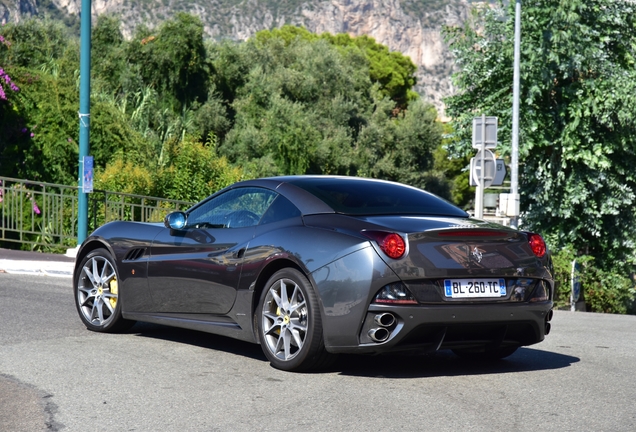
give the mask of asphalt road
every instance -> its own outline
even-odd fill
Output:
[[[330,370],[320,373],[293,374],[271,368],[258,346],[197,332],[139,323],[128,333],[116,335],[98,334],[87,331],[80,322],[73,303],[70,279],[0,273],[0,431],[237,431],[322,430],[485,431],[636,431],[636,317],[564,312],[556,312],[552,332],[541,344],[519,350],[506,361],[490,364],[471,363],[444,352],[426,356],[369,357],[345,356]]]

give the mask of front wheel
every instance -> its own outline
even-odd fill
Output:
[[[296,269],[288,268],[276,272],[268,281],[261,297],[255,317],[258,336],[264,353],[274,368],[289,371],[299,371],[324,367],[331,363],[333,356],[325,351],[322,330],[322,324],[320,312],[315,293],[306,277]]]
[[[106,249],[98,249],[89,253],[82,261],[74,276],[75,303],[80,317],[87,329],[98,332],[115,332],[125,330],[131,327],[134,322],[122,318],[118,283],[119,279],[114,259]]]

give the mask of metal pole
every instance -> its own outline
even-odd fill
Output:
[[[511,167],[511,194],[509,198],[513,200],[513,210],[511,215],[511,228],[518,228],[519,204],[520,198],[518,184],[518,168],[519,146],[519,110],[520,88],[520,51],[521,29],[521,0],[516,0],[515,11],[515,25],[514,48],[513,83],[513,107],[512,130]]]
[[[482,220],[483,216],[483,204],[485,184],[485,160],[486,138],[486,118],[485,114],[482,114],[481,123],[482,123],[481,136],[480,161],[479,159],[480,166],[478,182],[477,188],[476,207],[476,217]]]
[[[87,238],[88,212],[88,194],[83,192],[83,183],[84,157],[88,155],[90,146],[89,141],[90,119],[90,76],[91,58],[90,54],[91,48],[91,0],[82,0],[81,5],[81,23],[80,68],[80,96],[79,119],[79,167],[78,184],[79,188],[78,193],[78,226],[77,239],[79,245]]]

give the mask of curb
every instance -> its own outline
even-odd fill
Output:
[[[0,272],[11,274],[25,274],[58,277],[71,278],[74,270],[74,263],[70,262],[40,261],[32,261],[12,260],[0,259]]]

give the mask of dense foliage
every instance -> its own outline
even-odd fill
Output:
[[[413,99],[408,109],[399,109],[401,103],[405,103],[409,85],[398,91],[388,80],[384,86],[372,72],[367,51],[354,45],[342,50],[325,37],[311,37],[305,30],[285,27],[279,31],[258,33],[254,39],[239,45],[226,44],[219,47],[212,65],[219,72],[218,86],[232,102],[228,111],[236,124],[220,145],[220,152],[257,175],[317,173],[363,175],[401,181],[425,186],[427,177],[421,174],[432,167],[431,151],[441,142],[441,130],[435,121],[436,113],[431,106]],[[392,63],[395,67],[395,75],[404,74],[398,63]],[[395,59],[387,53],[387,63]],[[224,131],[215,131],[222,137]]]
[[[615,269],[627,275],[636,261],[636,176],[633,168],[636,164],[636,136],[633,132],[636,107],[636,7],[633,3],[608,0],[535,0],[523,3],[522,16],[520,150],[520,184],[524,227],[544,233],[555,250],[570,245],[577,253],[592,256],[601,269]],[[447,29],[448,40],[462,70],[454,78],[459,93],[447,100],[448,112],[455,120],[454,124],[458,139],[450,148],[452,155],[465,154],[470,151],[471,118],[482,113],[499,116],[501,143],[499,153],[509,153],[512,98],[512,75],[514,16],[514,1],[506,8],[483,8],[464,27]]]
[[[433,107],[418,99],[413,91],[415,67],[408,57],[390,51],[369,37],[352,38],[347,35],[314,35],[303,29],[286,26],[279,30],[261,32],[245,43],[203,41],[203,25],[196,17],[181,13],[152,30],[141,25],[129,41],[122,36],[118,19],[100,15],[92,33],[91,153],[95,158],[97,186],[140,194],[160,195],[181,200],[196,200],[240,178],[267,175],[320,173],[363,175],[402,181],[423,187],[438,180],[430,171],[433,166],[433,151],[441,144],[441,132]],[[4,26],[0,32],[9,43],[0,52],[0,62],[21,90],[0,106],[4,114],[0,120],[1,175],[73,185],[77,176],[78,84],[79,44],[77,38],[55,22],[35,20]]]
[[[361,55],[366,58],[368,65],[368,73],[372,83],[380,84],[381,95],[390,97],[401,107],[405,107],[409,101],[417,99],[417,95],[412,89],[416,82],[415,73],[417,68],[410,58],[398,52],[391,52],[386,46],[379,44],[371,37],[364,35],[353,37],[345,33],[334,35],[327,33],[316,35],[301,27],[283,26],[282,28],[269,31],[262,31],[256,34],[255,39],[264,45],[273,40],[278,40],[284,42],[286,46],[301,39],[307,41],[326,40],[330,45],[337,46],[346,59],[352,55]]]
[[[579,255],[569,246],[553,253],[554,275],[556,285],[555,302],[556,307],[569,309],[571,304],[571,291],[572,263],[575,259],[580,266],[579,275],[581,286],[581,292],[579,301],[584,301],[587,311],[610,313],[636,313],[636,305],[635,301],[636,293],[633,281],[628,277],[620,273],[601,269],[595,265],[594,257],[587,255]]]

